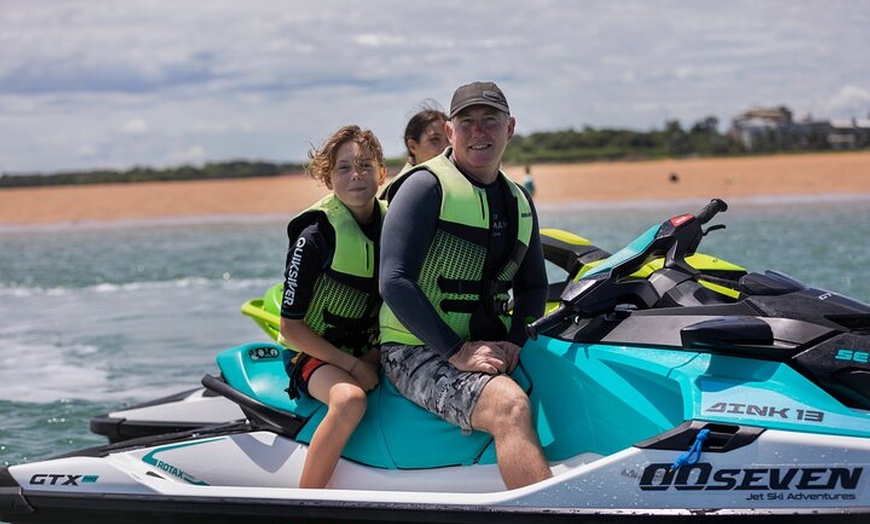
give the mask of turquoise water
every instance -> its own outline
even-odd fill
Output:
[[[89,418],[126,404],[141,402],[196,386],[204,373],[216,373],[213,356],[224,348],[265,338],[253,322],[239,313],[239,306],[281,279],[286,246],[284,217],[253,220],[212,219],[195,222],[163,221],[102,226],[89,225],[0,229],[0,465],[36,460],[104,441],[88,431]],[[792,199],[736,202],[716,223],[727,223],[727,229],[709,234],[700,250],[740,264],[751,270],[778,269],[815,286],[839,292],[870,302],[870,234],[870,196],[863,196],[816,201]],[[539,211],[543,227],[559,227],[581,235],[613,252],[653,225],[679,213],[697,211],[704,201],[542,207]]]

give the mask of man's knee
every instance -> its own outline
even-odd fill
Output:
[[[488,383],[484,390],[472,416],[472,423],[477,428],[494,434],[501,429],[511,430],[523,425],[531,425],[531,408],[530,401],[526,393],[511,379],[505,376],[499,376]]]
[[[510,394],[500,397],[500,412],[503,418],[507,419],[512,423],[517,423],[530,420],[531,416],[531,408],[530,401],[526,393],[518,388]]]

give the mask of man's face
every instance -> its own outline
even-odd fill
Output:
[[[505,148],[514,133],[515,119],[503,112],[485,105],[476,105],[465,109],[448,122],[447,132],[454,151],[454,160],[461,170],[485,185],[495,180]]]

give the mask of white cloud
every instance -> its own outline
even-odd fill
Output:
[[[148,131],[148,125],[143,119],[139,118],[134,118],[123,123],[119,129],[122,133],[135,135],[142,134]]]
[[[75,150],[74,157],[87,160],[97,159],[97,152],[92,146],[88,145],[84,145],[79,147]]]
[[[403,36],[380,33],[366,33],[354,36],[353,41],[361,45],[371,47],[399,47],[407,42]]]
[[[853,85],[844,86],[829,99],[826,104],[830,112],[842,115],[850,114],[860,118],[870,118],[870,83],[868,83],[866,88]]]
[[[353,121],[376,131],[390,156],[402,153],[401,134],[409,111],[429,97],[447,107],[453,88],[473,79],[495,79],[504,89],[518,118],[520,133],[579,126],[652,128],[677,118],[686,125],[712,114],[724,122],[752,105],[785,105],[818,118],[864,117],[870,108],[867,96],[870,61],[855,59],[870,52],[870,3],[841,1],[733,0],[729,2],[662,0],[652,3],[640,0],[564,2],[553,0],[444,0],[434,3],[375,0],[358,5],[336,0],[286,2],[279,0],[189,2],[162,0],[132,3],[121,0],[43,0],[5,3],[0,15],[0,158],[6,171],[66,170],[99,166],[172,165],[180,161],[213,161],[236,158],[288,161],[305,159],[306,150],[343,124]]]
[[[175,164],[186,165],[201,166],[207,159],[207,152],[205,147],[198,145],[194,145],[184,150],[174,151],[171,156],[171,157]]]

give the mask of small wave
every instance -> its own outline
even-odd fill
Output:
[[[226,290],[238,290],[251,288],[263,291],[277,282],[273,279],[260,278],[242,279],[234,279],[230,273],[224,273],[220,278],[187,277],[166,281],[151,281],[120,283],[103,283],[80,288],[70,287],[53,287],[49,288],[0,285],[0,298],[27,298],[37,296],[64,296],[76,293],[89,293],[108,294],[167,289],[191,289],[214,288]]]
[[[764,195],[748,197],[735,198],[731,199],[735,202],[750,204],[804,204],[827,203],[846,203],[865,202],[870,201],[870,193],[827,193],[825,194],[795,194],[773,195]]]
[[[556,212],[591,210],[604,209],[608,210],[619,209],[655,209],[665,207],[683,207],[704,206],[711,198],[693,197],[681,199],[650,199],[607,201],[544,202],[536,205],[538,210]],[[817,203],[864,202],[870,201],[870,193],[828,193],[824,194],[796,194],[764,195],[745,197],[722,197],[728,204],[752,204],[759,205],[764,204],[779,205]]]
[[[0,347],[0,400],[14,402],[41,403],[83,401],[119,404],[135,400],[140,402],[196,386],[204,371],[213,372],[210,355],[200,363],[198,357],[177,363],[183,374],[161,374],[155,380],[155,371],[160,369],[158,365],[145,364],[119,368],[111,353],[92,343],[60,341],[56,336],[40,337],[32,331],[25,330],[18,333],[3,333],[3,343]]]
[[[0,225],[0,232],[56,231],[79,230],[93,230],[150,227],[181,226],[219,224],[254,224],[278,222],[286,222],[291,216],[287,214],[221,214],[184,217],[159,217],[143,219],[124,219],[100,221],[96,220],[67,221],[48,224],[28,224]]]
[[[108,382],[108,374],[105,370],[94,367],[83,367],[73,362],[79,358],[84,361],[99,350],[96,346],[85,344],[73,344],[60,347],[50,341],[34,339],[6,339],[0,354],[0,399],[24,402],[48,402],[71,397],[92,400],[98,400],[104,397]],[[70,361],[65,357],[74,357]]]

